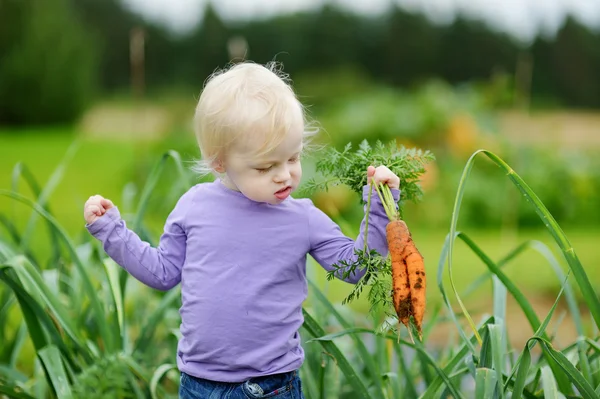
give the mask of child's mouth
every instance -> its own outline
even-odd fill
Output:
[[[280,200],[284,200],[285,199],[290,195],[291,191],[291,186],[288,186],[280,190],[275,193],[275,197]]]

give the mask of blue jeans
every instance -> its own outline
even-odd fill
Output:
[[[197,378],[182,372],[179,393],[179,399],[250,399],[266,398],[279,399],[304,399],[301,386],[301,381],[297,370],[291,372],[253,378],[247,381],[239,383],[233,383],[219,382]]]

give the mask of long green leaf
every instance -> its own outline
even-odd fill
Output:
[[[529,340],[535,340],[540,343],[545,353],[554,359],[578,390],[585,398],[596,399],[600,399],[600,396],[597,394],[592,386],[563,353],[554,349],[551,343],[540,337],[533,337]]]
[[[57,347],[53,345],[46,346],[37,352],[43,364],[51,384],[51,386],[57,398],[66,399],[72,398],[71,388],[61,359],[60,353]]]
[[[465,290],[462,297],[466,297],[470,295],[483,284],[493,277],[493,273],[487,269],[469,285]],[[526,242],[520,245],[516,248],[511,251],[497,262],[497,267],[502,268],[509,264],[511,261],[515,259],[529,247],[529,243]]]
[[[449,275],[451,288],[467,321],[480,346],[482,344],[482,340],[477,329],[458,292],[455,285],[452,270],[453,251],[454,241],[456,237],[459,214],[467,178],[473,166],[474,154],[469,160],[465,166],[461,178],[460,178],[452,214],[450,230],[449,234],[450,240],[448,247],[447,254],[448,273]],[[465,335],[461,333],[464,339]]]
[[[362,380],[337,346],[329,340],[321,340],[319,342],[327,352],[334,356],[338,366],[345,376],[348,383],[352,386],[354,397],[359,398],[370,399],[372,398]],[[303,307],[304,323],[304,328],[315,338],[321,337],[325,335],[325,331]]]
[[[534,337],[528,340],[524,350],[517,361],[518,366],[515,387],[513,391],[513,397],[519,399],[523,391],[531,362],[531,356],[530,351],[534,345],[529,344],[533,342],[533,338],[538,337],[544,337],[546,329],[558,304],[564,289],[564,285],[563,285],[553,305],[544,320],[540,325],[535,332]],[[565,384],[563,377],[557,369],[558,366],[553,362],[548,361],[548,362],[557,381],[560,381],[561,390],[563,390],[565,394],[571,393],[570,385]],[[565,285],[568,278],[568,275],[565,279]],[[509,379],[512,378],[513,371]]]
[[[15,244],[17,244],[21,241],[21,237],[16,226],[12,223],[10,219],[7,218],[4,214],[0,214],[0,225],[4,226],[5,229]]]
[[[497,374],[496,381],[500,384],[502,384],[503,380],[506,348],[504,321],[498,318],[495,324],[488,324],[489,333],[492,347],[494,367]],[[501,398],[505,397],[504,391],[501,385],[498,390]]]
[[[506,275],[479,247],[469,236],[464,233],[460,232],[457,235],[482,261],[488,268],[492,272],[496,275],[515,299],[523,311],[531,326],[534,331],[538,328],[541,323],[533,308],[524,295]]]
[[[112,321],[114,338],[115,342],[120,342],[119,349],[123,349],[125,344],[124,317],[124,310],[123,298],[119,282],[119,274],[120,266],[115,263],[112,259],[106,258],[103,262],[104,268],[106,273],[116,312],[112,312],[113,319]]]
[[[2,265],[0,268],[0,280],[3,280],[13,291],[16,297],[22,312],[33,344],[36,349],[40,349],[46,346],[47,340],[35,311],[32,307],[32,305],[36,304],[29,294],[22,288],[18,282],[7,273],[8,267]]]
[[[431,366],[432,366],[439,376],[446,384],[449,390],[455,398],[462,398],[460,392],[454,385],[450,379],[446,371],[439,367],[434,359],[429,355],[420,342],[417,339],[414,344],[401,339],[399,341],[397,335],[388,334],[384,338],[396,341],[401,344],[412,348],[423,355],[423,359]],[[373,330],[365,328],[351,328],[351,329],[340,331],[330,334],[315,337],[315,338],[310,341],[330,342],[334,339],[345,335],[361,333],[367,333],[377,335],[378,333]]]
[[[497,375],[495,371],[491,369],[487,368],[478,368],[476,374],[476,384],[475,397],[479,399],[493,399],[495,396],[495,392],[497,389],[498,384]]]
[[[133,231],[138,231],[140,229],[142,220],[146,211],[149,199],[152,194],[153,193],[168,160],[171,159],[173,160],[180,177],[185,187],[190,187],[191,184],[186,173],[179,153],[173,150],[167,151],[155,165],[148,178],[142,191],[135,216],[133,220],[132,227]]]
[[[546,326],[540,330],[540,326],[542,326],[536,313],[524,295],[508,277],[494,263],[465,233],[458,233],[458,235],[469,247],[500,280],[515,299],[524,313],[534,331],[541,331],[540,336],[546,339],[548,338],[545,331]],[[555,374],[560,386],[561,390],[568,394],[571,391],[569,387],[568,382],[561,374],[557,372],[557,366],[549,361],[550,366]],[[559,296],[562,295],[563,289],[561,289]],[[549,317],[545,320],[549,322]]]
[[[19,370],[13,366],[7,366],[0,363],[0,382],[4,380],[10,381],[13,383],[24,383],[28,381],[28,376],[23,373]]]
[[[470,351],[472,354],[472,349],[476,341],[476,337],[472,336],[470,340],[470,345],[463,341],[463,343],[444,367],[443,370],[445,374],[450,374],[460,363],[464,361],[465,357]],[[445,381],[438,375],[426,389],[421,396],[422,399],[428,399],[439,398],[436,394]],[[488,324],[493,322],[493,318],[489,318],[483,322],[478,332],[482,333],[486,329]]]
[[[164,314],[172,305],[177,300],[180,298],[180,287],[169,291],[164,295],[157,307],[147,319],[147,322],[141,327],[141,333],[134,346],[132,354],[139,352],[145,352],[149,345],[154,344],[152,339],[156,330],[157,325],[162,322]]]
[[[152,376],[150,383],[150,390],[152,399],[160,398],[157,393],[158,384],[165,374],[172,370],[177,369],[177,364],[161,364],[155,371]]]
[[[531,240],[522,244],[497,263],[497,267],[501,268],[524,252],[528,249],[532,249],[542,255],[547,261],[554,271],[558,279],[562,284],[565,280],[565,274],[553,254],[547,245],[537,240]],[[572,288],[568,280],[564,284],[564,294],[577,331],[580,336],[584,335],[583,325],[578,305]],[[587,356],[583,354],[585,343],[578,341],[580,345],[579,352],[580,363],[582,371],[587,380],[591,381],[593,378],[590,365]],[[494,275],[494,271],[488,270],[471,284],[464,294],[465,296],[473,292],[481,284]]]
[[[56,219],[36,203],[17,193],[5,190],[0,190],[0,195],[8,197],[23,203],[31,207],[35,210],[51,224],[65,244],[69,251],[72,259],[81,276],[83,287],[90,301],[92,309],[92,315],[101,333],[106,349],[110,352],[114,351],[115,345],[112,334],[104,318],[104,310],[101,302],[93,285],[89,274],[78,256],[76,248],[65,229],[58,223]]]
[[[354,342],[355,348],[359,354],[372,378],[377,390],[377,396],[383,398],[383,388],[381,382],[381,375],[383,374],[379,368],[373,360],[373,356],[369,352],[361,339],[355,335],[351,335]],[[311,289],[311,298],[316,298],[319,302],[330,314],[334,316],[341,326],[345,329],[351,328],[351,324],[340,314],[317,286],[313,283],[311,279],[308,279],[308,283]]]
[[[456,234],[446,236],[439,260],[438,264],[437,275],[438,288],[440,291],[443,300],[447,308],[447,314],[453,322],[463,341],[467,347],[472,353],[476,352],[474,345],[468,337],[458,320],[453,309],[447,294],[446,293],[443,281],[443,275],[444,267],[447,261],[447,255],[452,242],[459,233],[454,233]],[[477,331],[475,336],[479,342],[481,339]]]
[[[36,397],[30,395],[22,391],[21,388],[10,385],[8,383],[4,383],[0,379],[0,394],[6,395],[8,398],[19,399],[36,399]]]
[[[404,376],[404,380],[405,382],[403,391],[408,398],[418,398],[417,391],[413,378],[413,374],[411,374],[411,370],[407,367],[406,362],[404,351],[402,349],[402,345],[396,342],[394,345],[395,350],[399,363],[399,370]]]
[[[28,167],[22,162],[17,162],[14,167],[12,172],[11,181],[11,187],[13,191],[18,192],[18,182],[20,178],[23,178],[30,188],[35,197],[39,197],[41,190],[40,186],[35,177]]]
[[[508,176],[517,188],[532,205],[543,223],[562,251],[579,286],[583,297],[591,313],[596,325],[600,328],[600,300],[589,280],[582,265],[566,235],[554,218],[539,198],[533,191],[513,169],[501,159],[493,153],[486,150],[479,150],[472,155],[467,164],[472,165],[476,155],[482,153],[492,160],[498,166],[506,172]]]
[[[6,262],[4,266],[11,266],[23,283],[27,283],[31,288],[30,295],[39,297],[43,301],[40,305],[49,307],[55,317],[57,322],[81,352],[88,357],[88,361],[91,357],[86,348],[84,340],[80,333],[72,323],[71,318],[61,302],[49,288],[45,282],[37,269],[32,266],[26,258],[20,256]]]
[[[27,327],[25,323],[21,322],[20,326],[11,345],[8,347],[12,349],[11,350],[10,358],[8,363],[10,367],[16,367],[18,358],[27,338]]]
[[[12,289],[16,296],[28,328],[29,335],[37,352],[49,344],[45,331],[48,333],[51,342],[59,348],[72,367],[75,367],[76,364],[72,354],[65,344],[53,321],[44,310],[22,286],[19,281],[8,273],[9,267],[0,265],[0,280],[2,280]]]
[[[522,353],[520,362],[518,366],[516,378],[514,387],[513,392],[512,399],[520,399],[521,396],[526,383],[527,378],[529,373],[529,369],[531,364],[531,354],[528,342],[525,346],[524,352]]]
[[[558,388],[556,384],[556,381],[552,373],[552,372],[548,366],[544,366],[541,370],[542,378],[542,385],[544,393],[544,399],[560,399]]]
[[[51,175],[47,183],[37,197],[37,201],[38,205],[49,213],[51,213],[47,205],[50,197],[62,179],[68,164],[71,160],[79,147],[79,141],[74,141],[70,146],[59,164]],[[33,232],[38,215],[34,210],[31,215],[22,238],[21,244],[21,248],[27,248]],[[58,258],[57,252],[60,247],[58,245],[58,241],[54,233],[54,230],[50,224],[49,228],[50,236],[52,240],[51,244],[53,249],[55,250],[55,259]]]

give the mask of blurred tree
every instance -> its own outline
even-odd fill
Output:
[[[390,15],[387,23],[388,29],[383,50],[377,59],[382,63],[385,76],[394,83],[407,86],[417,82],[421,82],[426,78],[434,76],[440,69],[440,64],[436,65],[440,44],[439,30],[422,15],[409,13],[397,7]]]
[[[568,106],[587,106],[600,107],[600,36],[594,34],[574,19],[569,17],[558,33],[549,51],[548,58],[549,64],[546,66],[553,81],[556,95],[565,101]]]
[[[44,1],[24,0],[0,0],[0,73],[0,124],[34,124],[67,123],[74,121],[81,113],[92,98],[95,88],[97,69],[97,59],[94,40],[88,34],[74,12],[68,0],[48,0]]]
[[[89,35],[93,35],[99,47],[100,56],[100,63],[99,76],[102,88],[108,91],[129,87],[130,83],[129,45],[130,32],[133,28],[144,24],[142,19],[125,8],[120,0],[71,0]]]
[[[227,41],[231,37],[231,33],[214,8],[211,2],[209,1],[204,11],[204,16],[198,27],[187,37],[185,38],[182,46],[183,50],[181,56],[185,63],[185,73],[190,84],[200,89],[207,77],[211,75],[216,69],[224,67],[229,61],[227,47]],[[171,62],[177,62],[172,59]]]
[[[467,19],[459,16],[451,25],[441,28],[441,41],[439,47],[438,58],[436,63],[438,75],[452,83],[457,83],[475,79],[489,79],[497,70],[514,71],[518,49],[516,42],[506,35],[498,32],[493,31],[481,22]]]

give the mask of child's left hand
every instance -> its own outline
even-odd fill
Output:
[[[367,170],[367,184],[370,184],[372,179],[375,185],[380,183],[387,184],[390,189],[399,189],[400,181],[399,177],[393,173],[390,169],[385,166],[379,166],[376,168],[370,165]]]

